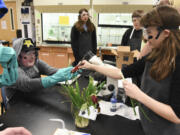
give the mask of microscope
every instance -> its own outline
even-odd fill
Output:
[[[117,98],[118,90],[118,81],[119,80],[108,77],[106,77],[106,84],[105,88],[104,88],[99,92],[98,96],[101,97],[105,97],[107,96],[112,97],[112,95],[116,96],[114,97]],[[84,59],[85,59],[91,63],[97,65],[109,66],[113,68],[115,68],[114,66],[107,64],[103,63],[103,61],[98,57],[90,51],[88,51],[84,57]],[[102,76],[100,73],[99,76]]]

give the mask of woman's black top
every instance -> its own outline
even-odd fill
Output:
[[[84,55],[90,50],[95,54],[96,54],[97,50],[97,45],[96,32],[95,28],[93,32],[84,31],[82,32],[78,31],[76,27],[75,28],[75,24],[72,28],[71,33],[71,45],[73,52],[74,58],[75,56],[75,61],[73,62],[73,66],[77,65],[79,61],[81,61]]]
[[[176,58],[176,67],[174,71],[164,79],[159,81],[154,80],[149,74],[149,71],[152,65],[152,63],[151,62],[146,60],[146,57],[143,58],[135,63],[123,68],[122,71],[125,77],[134,77],[140,75],[142,75],[141,86],[141,90],[149,96],[162,103],[170,105],[174,111],[176,115],[180,118],[180,56],[179,54]],[[180,135],[180,124],[175,124],[165,119],[158,115],[148,108],[142,104],[141,105],[143,109],[147,115],[152,121],[152,122],[148,121],[144,116],[140,110],[140,117],[142,125],[143,128],[146,135],[171,135],[169,134],[176,135]]]
[[[142,36],[142,29],[138,30],[134,29],[134,30],[133,32],[133,28],[130,28],[126,30],[126,31],[123,35],[121,43],[122,46],[130,46],[131,51],[136,50],[136,48],[139,52],[141,48]]]

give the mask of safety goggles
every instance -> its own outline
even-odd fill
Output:
[[[155,38],[151,35],[149,35],[146,28],[144,28],[143,31],[143,35],[145,39],[149,40]],[[161,33],[164,29],[163,29],[159,27],[157,27],[158,34],[156,35],[155,39],[158,39]]]
[[[25,52],[21,52],[20,57],[20,61],[23,66],[28,67],[33,66],[35,62],[36,58],[36,54],[35,56],[36,52],[33,50],[31,51]]]
[[[27,60],[31,60],[35,58],[35,51],[33,49],[32,51],[24,52],[21,53],[21,59],[29,61]]]
[[[89,18],[89,14],[87,13],[82,13],[81,16],[82,17],[88,16]]]

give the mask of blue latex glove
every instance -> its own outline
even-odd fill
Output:
[[[79,74],[78,72],[72,73],[71,74],[71,70],[74,68],[72,67],[66,67],[68,68],[64,68],[60,69],[54,74],[50,76],[44,77],[41,79],[42,84],[44,88],[47,88],[55,85],[56,83],[69,80],[74,78],[75,77]]]
[[[18,76],[18,75],[17,71],[18,67],[17,61],[16,54],[13,48],[0,46],[0,64],[1,64],[3,68],[3,72],[0,76],[0,87],[4,86],[8,86],[13,84],[15,83]]]

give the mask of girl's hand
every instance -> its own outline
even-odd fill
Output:
[[[134,99],[138,100],[138,99],[140,96],[142,92],[136,85],[125,80],[123,81],[123,85],[126,95]]]
[[[92,63],[91,65],[88,61],[84,60],[82,62],[81,60],[79,67],[81,69],[85,69],[83,68],[88,69],[92,69]]]
[[[32,135],[30,131],[29,131],[23,127],[15,127],[11,128],[6,128],[5,130],[1,131],[0,130],[0,135]]]

